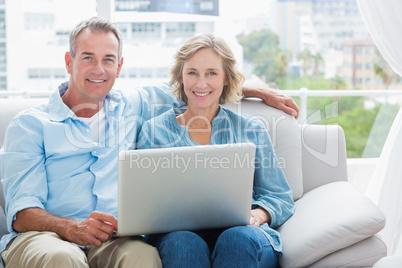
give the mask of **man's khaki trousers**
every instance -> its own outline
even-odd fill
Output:
[[[133,237],[113,238],[106,242],[99,247],[92,246],[88,246],[82,249],[75,244],[62,240],[57,234],[50,232],[39,232],[33,231],[21,234],[12,241],[1,255],[6,264],[6,268],[21,268],[25,267],[34,268],[46,268],[50,267],[59,268],[64,267],[68,268],[79,267],[96,267],[100,268],[117,267],[162,267],[161,261],[158,253],[156,249],[143,241],[142,237]]]

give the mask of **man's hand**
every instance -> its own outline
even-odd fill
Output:
[[[112,215],[95,211],[91,213],[87,219],[81,222],[66,218],[56,216],[40,208],[27,208],[17,213],[17,216],[13,223],[13,229],[19,232],[38,231],[46,231],[53,232],[59,235],[62,239],[84,246],[92,244],[92,245],[99,246],[104,242],[111,238],[117,229],[117,218]]]
[[[268,105],[283,111],[294,116],[297,120],[299,113],[299,108],[292,98],[281,94],[277,91],[272,89],[259,87],[247,87],[243,86],[242,91],[245,98],[252,97],[260,98]]]
[[[77,224],[70,227],[70,229],[65,235],[66,239],[79,245],[92,245],[99,246],[111,238],[117,230],[117,219],[112,215],[99,212],[95,211],[85,220],[81,222],[77,222]]]

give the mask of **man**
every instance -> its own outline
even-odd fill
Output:
[[[79,24],[70,34],[70,51],[65,54],[66,69],[70,75],[69,82],[63,84],[51,96],[48,104],[34,107],[21,113],[12,120],[8,128],[2,150],[0,154],[1,168],[6,201],[7,223],[10,234],[2,238],[0,245],[1,255],[6,265],[12,267],[160,267],[161,264],[157,250],[144,242],[141,237],[131,237],[117,238],[113,237],[117,227],[117,156],[119,151],[134,147],[139,129],[143,121],[161,113],[175,105],[182,105],[169,94],[167,86],[151,87],[135,91],[129,96],[112,88],[123,64],[121,36],[115,25],[100,18],[92,18]],[[262,91],[244,88],[243,92],[245,96],[261,97],[267,103],[293,114],[297,117],[298,109],[291,99],[270,91]]]

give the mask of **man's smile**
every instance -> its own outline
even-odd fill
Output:
[[[86,79],[90,82],[99,83],[105,82],[106,80],[92,79]]]

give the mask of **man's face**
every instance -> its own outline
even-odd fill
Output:
[[[65,58],[67,70],[70,75],[69,91],[82,103],[90,102],[91,103],[102,101],[113,86],[116,78],[118,78],[122,66],[123,58],[119,61],[118,57],[119,49],[119,43],[117,38],[112,32],[104,33],[93,33],[88,29],[84,29],[77,37],[75,43],[76,54],[73,60],[69,52],[67,52]]]

